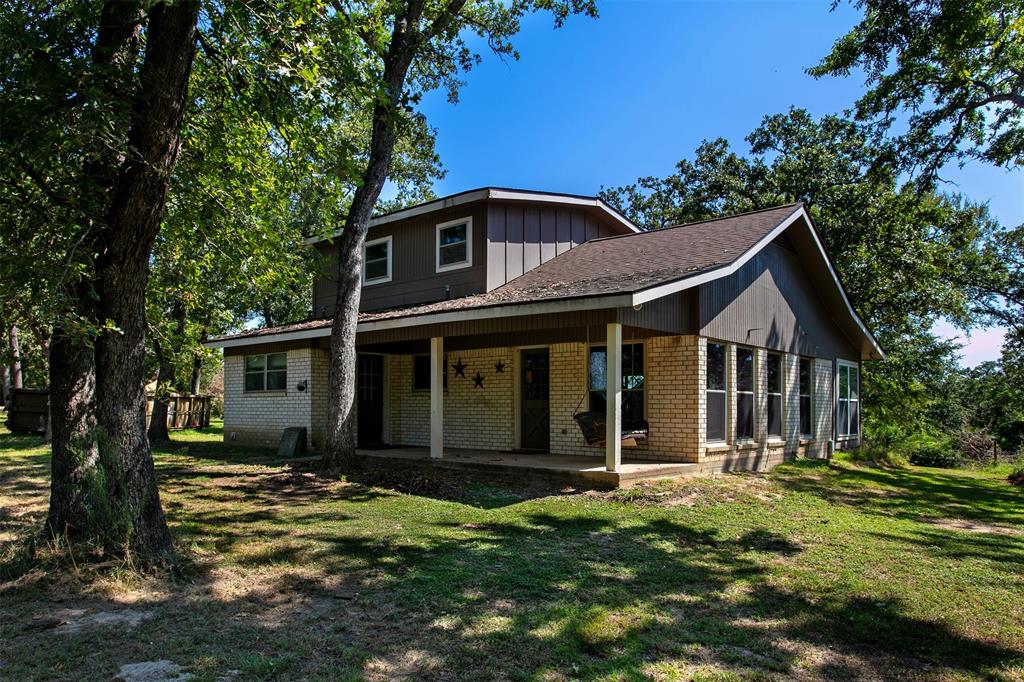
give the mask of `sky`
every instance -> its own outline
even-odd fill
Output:
[[[549,15],[528,16],[514,41],[522,59],[503,61],[484,49],[483,63],[468,74],[457,105],[451,105],[443,93],[428,94],[420,108],[437,131],[437,148],[448,175],[434,186],[440,196],[487,185],[593,195],[602,188],[628,183],[643,175],[669,175],[679,159],[690,156],[701,140],[725,137],[738,151],[748,150],[743,138],[767,115],[802,106],[818,117],[850,108],[864,89],[858,77],[814,79],[803,72],[827,54],[833,42],[857,22],[859,14],[847,3],[830,12],[829,0],[780,2],[744,1],[693,2],[686,0],[598,0],[600,19],[573,18],[556,31]],[[947,191],[959,191],[976,201],[988,202],[993,215],[1005,225],[1024,224],[1024,175],[973,163],[964,169],[946,169]],[[998,357],[1002,330],[987,330],[965,338],[964,363],[969,366]],[[964,336],[943,322],[935,330],[948,338]]]

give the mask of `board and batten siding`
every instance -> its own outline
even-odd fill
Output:
[[[371,227],[366,241],[392,236],[392,281],[363,287],[360,307],[361,311],[378,310],[444,300],[449,294],[445,287],[450,287],[450,297],[457,298],[484,292],[486,284],[486,262],[487,250],[486,227],[487,215],[485,203],[479,202],[445,209],[408,219]],[[438,224],[463,218],[473,218],[472,266],[436,273],[436,228]],[[319,317],[332,314],[337,286],[333,273],[337,260],[332,256],[314,286],[314,314]],[[325,241],[316,246],[330,256],[336,253],[336,246]]]
[[[578,208],[492,201],[487,203],[487,291],[493,290],[586,241],[622,233],[623,229]]]
[[[783,242],[768,245],[732,275],[700,286],[699,299],[700,334],[709,338],[814,357],[859,360],[859,350],[841,330],[816,292],[814,285],[801,267],[798,256]]]

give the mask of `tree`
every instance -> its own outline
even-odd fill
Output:
[[[858,119],[876,122],[880,131],[890,131],[898,124],[900,113],[907,113],[906,131],[895,138],[896,153],[887,159],[901,161],[930,181],[948,161],[974,158],[1009,168],[1024,166],[1024,6],[1017,0],[857,0],[854,4],[865,13],[862,21],[834,44],[832,52],[808,72],[815,76],[849,76],[855,67],[863,70],[869,91],[856,103]]]
[[[520,0],[511,4],[490,0],[469,4],[464,0],[453,0],[431,5],[423,0],[394,0],[381,4],[336,5],[337,11],[365,30],[359,31],[369,55],[367,66],[374,75],[371,81],[379,84],[372,97],[372,123],[366,163],[344,217],[342,230],[338,240],[337,296],[332,322],[327,419],[323,463],[327,468],[345,464],[355,453],[355,423],[353,410],[356,382],[356,361],[355,344],[361,289],[362,249],[369,222],[392,163],[399,130],[410,121],[408,114],[423,92],[440,87],[446,88],[453,102],[457,96],[460,72],[465,72],[479,59],[464,42],[463,31],[471,31],[484,38],[491,49],[499,55],[517,56],[509,39],[518,31],[520,18],[529,11],[548,10],[553,13],[556,26],[561,26],[571,12],[597,16],[593,0]]]
[[[141,563],[162,564],[171,559],[171,540],[159,501],[151,454],[144,430],[145,293],[151,246],[160,228],[172,171],[177,157],[195,46],[198,3],[187,0],[174,3],[111,2],[70,7],[26,3],[7,8],[4,37],[12,63],[4,84],[4,108],[8,119],[3,138],[5,157],[53,203],[75,217],[68,230],[75,247],[67,252],[67,267],[74,270],[65,295],[66,314],[54,328],[50,351],[51,418],[53,429],[52,483],[48,525],[52,534],[97,535],[109,551],[130,551]]]
[[[873,408],[866,413],[865,428],[870,431],[885,423],[907,433],[922,428],[939,378],[955,361],[955,346],[938,340],[929,330],[940,315],[967,328],[978,319],[970,284],[982,273],[998,271],[998,259],[984,245],[999,231],[984,207],[901,182],[894,171],[874,162],[887,152],[862,124],[831,115],[815,120],[806,111],[795,109],[768,117],[748,137],[750,155],[736,154],[723,139],[700,144],[693,160],[680,160],[674,173],[664,178],[643,178],[633,185],[601,191],[604,198],[642,225],[654,228],[797,201],[805,201],[853,304],[887,351],[887,361],[865,366],[864,395]]]

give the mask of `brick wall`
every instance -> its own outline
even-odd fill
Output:
[[[312,422],[312,396],[317,393],[324,394],[318,399],[326,405],[326,380],[319,386],[314,373],[313,353],[320,352],[307,348],[287,350],[287,381],[285,390],[250,392],[244,391],[244,355],[230,355],[224,357],[224,437],[226,441],[247,444],[272,447],[278,444],[282,430],[289,427],[306,427],[311,447],[318,441]],[[302,392],[295,389],[301,381],[307,381],[307,390]]]
[[[514,381],[517,370],[513,348],[492,348],[449,353],[448,387],[443,400],[444,424],[444,443],[446,447],[478,449],[511,450],[514,446],[514,408],[515,404]],[[430,434],[430,391],[413,391],[413,356],[396,356],[388,356],[388,432],[393,445],[428,446]],[[456,376],[451,366],[460,358],[466,366],[465,378]],[[473,378],[479,372],[483,379],[483,388],[476,388]],[[505,370],[500,374],[495,367],[500,360]]]

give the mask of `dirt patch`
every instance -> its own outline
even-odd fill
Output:
[[[27,623],[27,629],[34,631],[52,630],[56,633],[63,635],[74,635],[99,627],[114,626],[122,629],[138,627],[142,623],[156,617],[156,613],[152,611],[133,609],[122,609],[114,611],[97,611],[90,613],[86,608],[66,608],[40,615],[33,618]]]
[[[629,488],[604,492],[590,491],[588,495],[613,501],[639,506],[676,507],[691,507],[724,502],[772,502],[781,498],[782,494],[772,480],[760,474],[732,474],[722,476],[678,479],[641,482]]]
[[[192,675],[184,671],[182,667],[168,660],[131,663],[122,665],[115,679],[123,680],[125,682],[153,682],[157,681],[166,682],[178,682],[191,679]]]
[[[966,532],[1016,536],[1024,535],[1024,530],[1018,528],[1014,528],[976,521],[972,521],[961,519],[922,519],[923,522],[933,526],[948,530],[954,530]]]

